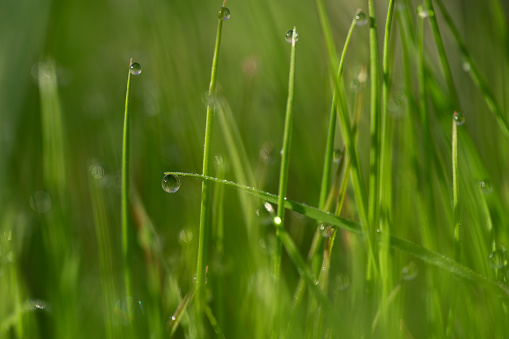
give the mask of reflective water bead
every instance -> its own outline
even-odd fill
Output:
[[[408,281],[412,280],[416,278],[418,274],[418,270],[416,265],[414,262],[410,262],[410,263],[403,267],[401,271],[401,278],[404,280]]]
[[[364,12],[360,11],[355,15],[356,25],[359,26],[364,26],[368,23],[368,19],[366,14]]]
[[[51,209],[52,205],[52,201],[50,196],[47,192],[43,191],[38,191],[33,194],[32,195],[30,199],[30,205],[33,210],[38,213],[45,213],[49,211]]]
[[[343,153],[344,152],[340,149],[335,149],[333,155],[333,159],[334,163],[339,163],[342,157]]]
[[[162,186],[163,190],[169,193],[174,193],[178,191],[180,187],[181,183],[180,178],[177,176],[173,174],[166,174],[162,180]]]
[[[332,232],[332,228],[330,225],[323,223],[319,226],[319,231],[322,237],[327,238],[328,238],[331,236]]]
[[[229,19],[230,17],[230,10],[228,8],[224,7],[223,7],[219,9],[218,13],[218,17],[219,19],[224,21]]]
[[[349,276],[344,274],[340,274],[336,279],[336,284],[340,291],[341,290],[345,290],[349,288],[350,284],[350,278]]]
[[[465,124],[465,120],[464,116],[460,113],[455,113],[454,118],[455,121],[457,126],[460,126]]]
[[[138,75],[142,72],[142,68],[140,64],[135,62],[130,65],[130,73],[133,75]]]
[[[485,179],[479,182],[479,186],[483,192],[484,194],[488,194],[492,192],[493,188],[492,184],[491,183],[488,179]]]
[[[494,269],[499,269],[503,268],[506,264],[507,255],[505,251],[503,250],[497,250],[489,254],[488,261],[489,265]]]
[[[288,43],[292,44],[292,35],[294,39],[296,43],[297,42],[299,38],[299,36],[296,30],[292,29],[291,29],[287,31],[285,39]]]
[[[421,4],[417,6],[417,12],[419,16],[420,17],[424,19],[425,18],[429,17],[430,14],[426,6]]]

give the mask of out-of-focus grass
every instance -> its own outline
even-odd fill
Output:
[[[160,187],[163,171],[201,172],[205,106],[219,2],[186,1],[24,2],[7,0],[0,4],[0,149],[0,337],[17,338],[115,337],[123,333],[134,337],[167,336],[166,325],[188,291],[192,290],[196,267],[201,181],[185,177],[177,194],[167,194]],[[299,27],[298,56],[295,79],[294,123],[287,192],[288,198],[317,207],[332,95],[327,51],[313,1],[228,1],[231,17],[224,25],[217,83],[218,117],[212,152],[223,159],[221,167],[212,167],[212,174],[277,193],[290,49],[283,36],[293,26]],[[429,18],[418,19],[415,1],[396,1],[389,45],[388,136],[391,188],[390,214],[386,218],[392,233],[449,257],[454,257],[451,125],[452,109],[457,108],[449,80],[443,76],[443,55],[439,55]],[[444,2],[471,60],[468,65],[436,2],[434,8],[465,123],[457,129],[458,202],[460,207],[462,264],[493,280],[507,285],[507,266],[494,270],[488,256],[493,251],[504,256],[502,244],[509,244],[507,208],[509,202],[508,141],[485,100],[487,92],[497,103],[496,112],[506,120],[508,107],[507,4],[497,0],[486,3],[458,0]],[[451,329],[455,336],[492,337],[508,335],[507,297],[474,282],[456,281],[452,274],[397,250],[390,253],[388,312],[374,325],[381,295],[377,283],[366,282],[367,245],[361,236],[338,231],[330,257],[328,299],[333,310],[324,316],[324,335],[368,336],[385,337],[415,335],[442,337],[446,331],[452,286],[458,286],[460,295]],[[270,332],[276,296],[282,301],[279,310],[289,310],[299,274],[291,259],[308,254],[317,221],[287,211],[285,241],[295,243],[291,258],[283,251],[280,288],[277,296],[269,265],[276,241],[271,214],[261,201],[226,188],[213,210],[214,241],[210,242],[206,291],[209,318],[218,320],[205,328],[211,334],[222,331],[226,337],[266,337]],[[131,91],[131,225],[136,232],[132,257],[133,295],[123,295],[123,280],[120,223],[120,188],[123,106],[125,95],[125,63],[131,56],[144,67]],[[370,92],[358,71],[369,64],[368,27],[355,28],[342,72],[349,112],[359,91]],[[367,12],[367,2],[324,2],[336,48],[343,45],[356,7]],[[360,117],[357,142],[361,180],[369,182],[369,105],[365,104]],[[279,315],[282,332],[292,315],[291,335],[299,337],[308,328],[313,294],[292,314]],[[359,222],[358,210],[353,191],[348,186],[342,217]],[[193,337],[194,312],[185,312],[175,335]],[[380,43],[389,1],[375,3]],[[418,74],[418,20],[422,20],[422,74]],[[412,279],[399,271],[412,260],[419,273]],[[131,306],[137,333],[126,325]],[[336,147],[343,147],[343,136],[337,132]],[[479,181],[490,182],[489,190],[479,188]],[[480,92],[477,71],[483,82]]]

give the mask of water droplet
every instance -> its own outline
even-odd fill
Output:
[[[461,126],[465,124],[465,120],[464,116],[460,113],[455,112],[454,116],[454,120],[455,120],[457,126]]]
[[[359,87],[359,81],[356,79],[352,79],[350,83],[350,89],[354,91],[357,91]]]
[[[130,70],[129,70],[132,75],[138,75],[142,72],[142,68],[140,64],[135,62],[130,65]]]
[[[418,274],[418,270],[416,265],[413,261],[411,262],[402,268],[401,273],[401,278],[404,280],[408,281],[412,280],[416,278]]]
[[[179,234],[179,240],[184,244],[189,243],[193,238],[193,234],[190,230],[182,229]]]
[[[342,157],[343,153],[344,152],[340,149],[335,149],[333,155],[333,162],[335,163],[339,163]]]
[[[360,11],[355,15],[356,25],[359,26],[364,26],[368,23],[368,19],[366,14],[364,12]]]
[[[229,19],[230,17],[230,10],[228,8],[224,7],[223,7],[219,9],[218,13],[218,17],[219,19],[224,21]]]
[[[38,310],[36,309],[51,311],[51,307],[52,308],[50,304],[43,300],[37,299],[33,300],[30,300],[25,303],[28,309],[33,310]]]
[[[329,225],[325,223],[322,223],[319,227],[319,231],[322,237],[327,238],[328,238],[331,236],[332,232],[332,227]]]
[[[216,166],[220,166],[223,165],[224,161],[222,156],[220,155],[215,155],[214,158]]]
[[[488,179],[485,179],[479,182],[479,186],[483,192],[484,194],[488,194],[492,192],[493,191],[493,187],[491,183]]]
[[[129,314],[132,314],[134,316],[139,316],[144,313],[142,302],[139,300],[135,301],[135,299],[129,296],[128,296],[123,299],[117,301],[114,307],[114,312],[121,323],[126,327],[129,323]],[[138,305],[138,307],[135,306]]]
[[[163,179],[162,182],[162,186],[163,190],[169,193],[174,193],[178,191],[180,187],[181,183],[179,177],[173,174],[166,174]]]
[[[336,279],[336,285],[339,289],[340,290],[345,290],[349,288],[350,284],[350,278],[349,276],[344,274],[340,274]]]
[[[173,321],[177,320],[176,319],[175,315],[172,315],[171,320]]]
[[[315,280],[314,283],[314,285],[318,285],[319,284],[319,280]]]
[[[30,205],[33,210],[38,213],[42,214],[47,212],[51,209],[52,205],[51,197],[50,196],[47,192],[43,191],[38,191],[33,194],[32,195],[30,199]]]
[[[285,41],[291,44],[292,44],[292,36],[294,40],[296,42],[297,42],[299,38],[299,35],[296,30],[292,29],[288,30],[286,33]]]
[[[419,16],[420,17],[424,19],[430,16],[430,13],[427,8],[424,4],[421,4],[417,6],[417,12]]]
[[[89,166],[89,171],[92,177],[95,179],[99,180],[103,178],[104,176],[104,168],[98,164],[93,164]]]
[[[488,260],[489,265],[494,269],[500,269],[504,267],[507,263],[507,253],[503,250],[498,249],[500,250],[496,250],[489,255]]]
[[[464,61],[462,65],[463,71],[468,72],[471,70],[471,66],[469,62],[465,61]]]
[[[280,225],[282,221],[280,217],[276,216],[274,219],[274,224],[276,225]]]

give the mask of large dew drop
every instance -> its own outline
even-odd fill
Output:
[[[129,70],[132,75],[138,75],[142,72],[142,68],[140,64],[135,62],[130,65],[130,69]]]
[[[364,12],[360,11],[355,15],[355,17],[356,23],[354,23],[358,26],[364,26],[368,23],[368,19],[366,14]]]
[[[500,249],[490,253],[490,254],[488,258],[488,262],[490,266],[494,269],[500,269],[504,267],[506,265],[507,261],[507,255],[505,251]]]
[[[173,174],[166,174],[162,180],[162,183],[161,183],[163,190],[169,193],[174,193],[178,191],[180,187],[181,183],[180,178],[177,176]]]
[[[224,21],[229,19],[230,17],[230,10],[228,8],[224,7],[223,7],[219,9],[218,13],[218,17],[219,19]]]
[[[292,35],[294,39],[296,43],[297,42],[299,38],[299,36],[296,30],[292,29],[291,29],[287,31],[285,38],[286,42],[292,44]]]
[[[460,113],[455,113],[454,117],[454,121],[455,121],[457,126],[460,126],[465,124],[465,117]]]

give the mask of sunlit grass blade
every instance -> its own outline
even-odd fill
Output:
[[[186,311],[189,304],[195,294],[195,288],[193,287],[185,296],[169,320],[167,326],[167,330],[171,331],[170,332],[170,337],[173,337],[183,316]]]
[[[460,278],[485,286],[490,287],[503,292],[509,296],[509,287],[501,283],[489,279],[450,258],[416,244],[407,240],[391,235],[389,242],[392,248],[403,251],[427,263],[440,268]],[[360,225],[356,223],[323,211],[317,208],[313,207],[287,199],[284,202],[284,208],[303,215],[317,221],[320,220],[338,228],[357,234],[361,234],[362,230]],[[275,195],[246,186],[225,180],[221,180],[213,177],[206,177],[200,174],[177,172],[165,172],[165,174],[171,174],[186,177],[192,177],[211,182],[221,183],[229,187],[237,189],[250,194],[260,199],[276,204],[278,203],[279,197]],[[292,247],[290,237],[289,247]],[[301,268],[300,262],[296,267]],[[304,262],[303,258],[298,260]],[[285,230],[285,236],[288,236]]]
[[[202,186],[199,233],[196,278],[196,299],[198,315],[198,330],[202,331],[202,314],[205,298],[204,293],[207,256],[207,244],[210,231],[211,191],[211,187],[209,182],[203,181]],[[203,166],[202,173],[205,177],[211,174],[212,143],[215,109],[210,102],[207,106],[204,148],[203,155]],[[216,82],[218,65],[222,30],[223,21],[229,19],[229,10],[223,9],[225,5],[226,0],[224,0],[223,6],[218,13],[218,22],[215,47],[213,59],[212,63],[211,78],[208,94],[209,98],[213,98],[216,93]],[[228,11],[227,17],[226,10]]]

